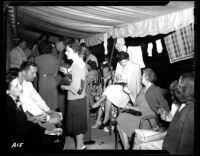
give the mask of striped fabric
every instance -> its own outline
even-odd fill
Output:
[[[170,59],[170,63],[174,63],[178,61],[185,60],[191,58],[193,58],[194,54],[194,25],[192,24],[189,25],[171,34],[164,38],[165,43],[167,51],[168,51],[169,59]]]

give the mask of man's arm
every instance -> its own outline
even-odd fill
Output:
[[[30,83],[30,87],[31,95],[32,98],[40,108],[44,111],[49,111],[50,109],[46,104],[46,103],[35,89],[32,84],[33,83]]]

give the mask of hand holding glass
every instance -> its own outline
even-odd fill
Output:
[[[60,134],[61,136],[63,132],[62,128],[55,128],[54,131],[55,134],[56,132],[57,139],[53,142],[61,142],[59,138]]]

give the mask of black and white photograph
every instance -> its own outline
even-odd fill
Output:
[[[96,155],[122,153],[129,155],[135,154],[188,155],[196,155],[197,151],[195,126],[196,122],[196,101],[195,97],[196,55],[196,1],[124,1],[84,1],[72,1],[68,2],[56,1],[3,1],[3,43],[1,67],[5,72],[2,86],[5,102],[4,145],[3,154],[59,154],[63,155],[70,154],[83,154],[90,153]]]

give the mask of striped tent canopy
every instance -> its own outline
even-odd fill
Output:
[[[57,37],[62,36],[83,39],[88,46],[93,46],[101,43],[105,41],[105,37],[107,38],[111,37],[115,38],[136,37],[144,37],[147,35],[156,35],[161,33],[165,34],[182,28],[194,22],[194,1],[171,1],[163,5],[141,5],[132,5],[130,4],[118,6],[120,5],[105,6],[99,5],[91,6],[83,5],[85,6],[72,5],[61,3],[57,4],[47,3],[42,4],[42,2],[36,5],[22,4],[13,5],[8,6],[8,10],[11,18],[12,25],[16,32],[16,26],[20,27],[17,32],[20,36],[25,36],[34,40],[41,34],[45,32]]]

